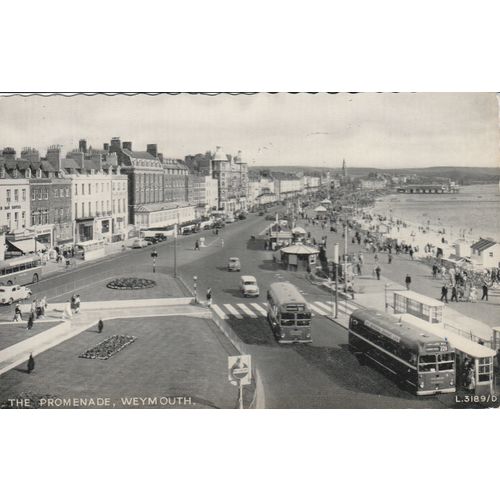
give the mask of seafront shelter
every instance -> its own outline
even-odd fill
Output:
[[[402,314],[400,320],[423,330],[437,335],[447,341],[456,351],[456,361],[457,389],[467,389],[474,392],[475,395],[486,395],[494,393],[494,368],[493,361],[496,354],[494,350],[473,341],[459,334],[444,328],[443,325],[435,324],[431,324],[410,314]],[[466,387],[466,370],[471,365],[473,369],[473,382]]]
[[[440,301],[428,297],[413,291],[407,290],[402,291],[394,291],[394,301],[393,305],[394,309],[394,313],[400,314],[405,313],[409,313],[430,323],[443,323],[443,316],[444,304]]]

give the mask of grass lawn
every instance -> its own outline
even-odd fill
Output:
[[[26,328],[27,322],[23,321],[18,323],[0,324],[0,350],[4,349],[10,346],[34,336],[61,323],[61,321],[53,320],[55,321],[35,321],[32,329],[28,331]]]
[[[115,408],[146,407],[180,407],[189,408],[204,407],[235,408],[237,404],[237,389],[227,381],[227,356],[237,354],[235,349],[211,320],[178,316],[172,317],[111,320],[105,324],[101,335],[93,328],[37,356],[35,371],[29,375],[24,371],[24,364],[0,376],[0,402],[23,394],[50,395],[67,398],[109,398]],[[137,336],[136,341],[106,360],[78,358],[80,354],[98,344],[108,337],[116,334]],[[159,398],[188,397],[191,402],[175,404],[160,404]],[[131,399],[126,402],[121,398],[141,398],[152,398],[147,402]]]

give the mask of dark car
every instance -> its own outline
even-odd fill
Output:
[[[275,216],[269,214],[269,216],[268,214],[265,218],[265,220],[270,220],[268,221],[275,220]]]
[[[159,242],[160,240],[155,236],[148,236],[144,238],[145,241],[150,242],[153,244],[155,244]]]
[[[243,220],[247,218],[245,214],[244,213],[240,213],[238,216],[239,219],[242,220]]]
[[[159,241],[163,241],[167,240],[167,236],[161,233],[156,233],[154,237]]]
[[[260,216],[262,216],[266,213],[264,211],[260,211],[258,214]]]

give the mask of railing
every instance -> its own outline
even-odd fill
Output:
[[[443,322],[444,328],[454,332],[461,336],[477,343],[479,343],[491,348],[492,346],[492,340],[486,340],[473,334],[471,330],[467,330],[461,329],[455,326],[448,323]]]

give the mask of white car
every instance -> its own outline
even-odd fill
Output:
[[[30,289],[26,287],[18,285],[11,286],[0,286],[0,304],[12,304],[14,301],[23,300],[31,296],[32,293]]]
[[[240,278],[240,290],[244,297],[258,297],[260,292],[258,287],[256,278],[249,275],[245,275]]]
[[[148,246],[149,245],[148,241],[145,240],[140,238],[135,238],[132,244],[132,248],[143,248]]]
[[[234,223],[235,221],[235,220],[234,216],[230,215],[231,216],[227,216],[225,220],[226,223]]]

